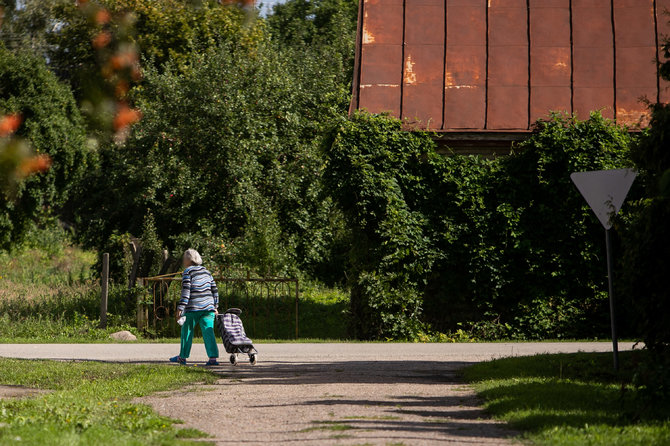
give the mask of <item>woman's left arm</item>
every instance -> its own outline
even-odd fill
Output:
[[[218,314],[219,298],[218,289],[215,281],[212,277],[211,287],[211,291],[213,296],[214,302],[214,308],[215,314]]]
[[[182,275],[182,285],[181,296],[177,308],[177,312],[176,316],[178,320],[183,314],[185,308],[190,298],[191,284],[191,278],[190,274],[185,270]]]

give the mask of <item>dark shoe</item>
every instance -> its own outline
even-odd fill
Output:
[[[216,366],[220,365],[216,358],[210,358],[209,361],[204,364],[206,366]]]
[[[180,356],[177,356],[169,358],[169,361],[174,363],[178,363],[181,365],[186,365],[187,362],[186,359],[180,357]]]

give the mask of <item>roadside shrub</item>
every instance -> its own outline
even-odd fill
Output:
[[[348,273],[356,335],[365,338],[414,338],[429,329],[445,332],[461,329],[464,323],[495,336],[502,334],[519,338],[568,337],[596,336],[607,333],[607,317],[602,230],[568,177],[572,172],[620,167],[628,164],[628,147],[632,139],[626,130],[594,114],[586,121],[555,115],[549,121],[537,123],[535,133],[511,155],[491,161],[472,156],[443,156],[436,153],[434,143],[427,132],[405,132],[397,119],[358,113],[332,133],[327,150],[328,162],[324,177],[329,191],[345,214],[353,242]],[[481,324],[485,321],[496,321],[495,327]]]

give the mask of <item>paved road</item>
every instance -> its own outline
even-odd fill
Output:
[[[351,445],[356,444],[387,445],[391,444],[420,445],[448,444],[453,445],[512,445],[516,434],[505,426],[487,417],[473,391],[460,380],[459,369],[470,363],[508,356],[585,351],[610,351],[611,343],[595,343],[376,344],[259,344],[259,364],[253,367],[245,363],[235,367],[225,363],[215,369],[222,378],[213,386],[199,385],[180,391],[154,395],[138,401],[151,405],[161,414],[183,420],[187,425],[209,433],[217,444]],[[177,353],[178,346],[166,344],[84,344],[0,345],[0,357],[146,362],[162,361]],[[205,361],[204,345],[198,343],[193,350],[193,361]],[[631,343],[620,344],[622,350],[633,348]]]
[[[441,362],[455,362],[461,364],[483,361],[501,357],[527,355],[542,353],[565,353],[581,351],[595,352],[611,351],[611,342],[593,342],[555,343],[450,343],[430,344],[406,343],[362,343],[270,344],[261,344],[257,346],[260,351],[259,357],[262,362],[286,361],[313,362],[327,361],[430,360]],[[148,362],[165,361],[168,357],[176,355],[179,349],[178,345],[168,344],[148,344],[118,343],[116,344],[0,344],[0,357],[9,357],[31,359],[94,360],[116,362]],[[204,362],[206,358],[203,344],[194,344],[191,360]],[[632,349],[633,343],[620,343],[620,350]]]

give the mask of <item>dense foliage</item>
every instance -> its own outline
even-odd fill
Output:
[[[18,185],[15,195],[0,194],[0,248],[6,249],[21,241],[34,220],[51,215],[61,215],[67,219],[73,210],[68,206],[68,200],[73,194],[94,158],[90,150],[86,148],[85,130],[79,110],[69,88],[60,82],[47,67],[43,59],[24,52],[11,52],[0,45],[0,116],[9,113],[20,113],[24,121],[15,134],[29,141],[35,152],[49,155],[53,161],[52,168],[45,173],[27,178]]]
[[[215,0],[204,1],[199,7],[192,7],[188,2],[177,0],[105,0],[100,2],[113,14],[131,10],[135,19],[133,37],[143,56],[156,66],[160,66],[169,61],[175,66],[185,68],[191,59],[191,54],[195,51],[224,42],[240,44],[257,40],[262,37],[262,30],[257,27],[245,27],[245,14],[237,8],[224,8]],[[51,53],[55,69],[67,78],[74,79],[89,72],[86,68],[94,65],[95,52],[90,43],[100,28],[98,24],[87,21],[72,1],[63,4],[56,17],[66,23],[58,32],[49,34],[54,49]]]
[[[72,225],[81,243],[112,254],[112,279],[125,284],[132,260],[128,242],[135,236],[144,246],[139,275],[158,274],[164,247],[177,256],[186,246],[200,249],[209,263],[221,267],[245,267],[263,275],[288,274],[351,287],[352,337],[413,339],[434,332],[457,332],[483,339],[606,336],[608,324],[602,229],[569,180],[570,172],[628,166],[633,159],[642,173],[631,210],[615,223],[624,247],[622,301],[636,310],[634,315],[650,349],[666,355],[670,337],[663,317],[668,301],[662,280],[667,262],[657,262],[654,253],[669,246],[663,223],[670,215],[670,162],[665,142],[670,114],[665,106],[655,106],[652,127],[630,157],[631,134],[596,114],[585,122],[559,116],[538,124],[535,133],[508,157],[497,159],[437,154],[430,133],[403,131],[399,120],[359,113],[348,119],[358,2],[354,0],[290,0],[274,7],[267,21],[213,0],[99,0],[111,17],[81,14],[71,0],[0,1],[6,8],[0,39],[10,50],[0,49],[0,115],[19,111],[26,118],[17,135],[54,160],[50,172],[22,180],[13,198],[0,197],[0,249],[16,244],[33,222],[52,215]],[[96,152],[86,148],[85,134],[94,132],[91,120],[84,123],[73,97],[86,109],[92,86],[117,88],[100,69],[129,43],[141,50],[145,75],[122,101],[140,108],[144,116],[122,143],[103,138]],[[107,32],[117,42],[96,49],[96,39]]]
[[[330,261],[331,246],[335,238],[331,229],[332,209],[327,198],[322,196],[319,180],[323,166],[319,150],[320,132],[346,104],[346,96],[334,94],[335,75],[317,61],[301,63],[265,43],[250,51],[225,45],[193,56],[192,69],[181,72],[176,65],[168,64],[163,71],[147,69],[145,84],[136,98],[145,116],[124,147],[113,146],[103,152],[103,165],[86,180],[91,186],[81,200],[79,227],[86,242],[101,248],[114,233],[149,234],[141,228],[150,214],[158,239],[171,249],[180,250],[188,246],[198,247],[211,259],[226,264],[244,264],[263,274],[273,274],[313,270]]]
[[[179,67],[185,67],[193,52],[225,42],[240,44],[251,43],[263,37],[262,27],[248,21],[246,14],[238,8],[221,6],[217,0],[194,1],[182,0],[96,0],[112,17],[128,11],[132,12],[132,17],[123,20],[133,20],[132,40],[138,45],[143,56],[157,66],[161,66],[168,61]],[[18,9],[15,0],[0,0],[0,6],[5,5],[7,20],[0,33],[0,38],[10,47],[30,47],[48,56],[52,69],[65,79],[76,85],[86,80],[96,62],[97,55],[92,42],[109,18],[102,17],[91,18],[82,13],[76,2],[68,0],[24,0]],[[122,27],[125,23],[116,23],[115,27]]]
[[[642,336],[646,347],[650,352],[650,358],[640,370],[639,384],[648,389],[647,395],[657,402],[666,401],[670,396],[670,326],[667,321],[670,310],[670,287],[666,284],[670,265],[667,255],[670,251],[670,234],[667,229],[670,218],[670,152],[668,145],[670,134],[670,106],[659,104],[653,107],[651,126],[632,150],[632,157],[639,169],[640,176],[638,180],[643,188],[643,197],[632,203],[632,211],[624,228],[622,272],[622,296],[626,306],[634,309],[632,315],[638,331]]]
[[[539,122],[535,134],[520,146],[518,154],[496,160],[459,156],[445,157],[436,153],[433,141],[427,133],[406,133],[396,119],[358,114],[334,132],[325,176],[330,190],[344,211],[352,231],[349,275],[357,335],[366,338],[412,338],[425,328],[426,322],[439,331],[456,330],[462,321],[474,321],[472,328],[479,337],[513,336],[534,338],[606,335],[602,234],[598,224],[569,179],[570,172],[620,167],[626,164],[630,137],[627,131],[595,114],[586,122],[556,116],[550,122]]]
[[[358,0],[290,0],[285,3],[273,5],[273,12],[267,19],[268,27],[273,40],[279,47],[295,49],[298,57],[319,59],[329,64],[342,64],[338,74],[338,82],[350,93],[353,74],[355,47],[355,35],[357,27],[358,5]]]

